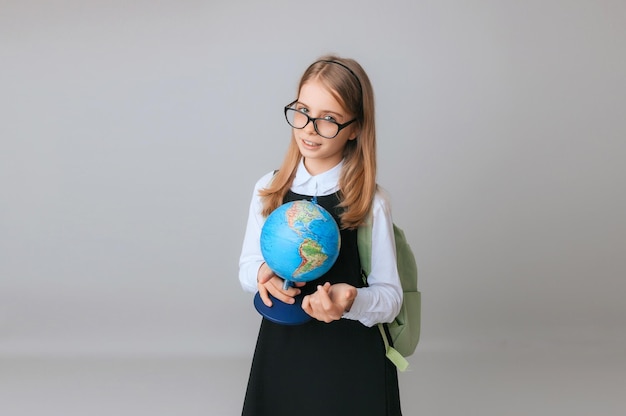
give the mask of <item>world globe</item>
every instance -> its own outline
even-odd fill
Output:
[[[327,272],[335,262],[338,256],[341,243],[340,232],[336,222],[330,213],[318,204],[305,200],[298,200],[283,204],[272,212],[267,218],[263,226],[260,239],[262,255],[269,268],[278,276],[290,282],[306,282],[317,279]]]

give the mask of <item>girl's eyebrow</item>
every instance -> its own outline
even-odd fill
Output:
[[[321,113],[330,113],[340,117],[344,117],[344,115],[335,111],[331,110],[321,110]],[[309,108],[311,107],[301,101],[297,100],[296,103],[296,104],[300,104],[304,106],[305,107]]]

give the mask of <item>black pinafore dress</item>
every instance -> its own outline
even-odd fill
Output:
[[[263,318],[252,363],[242,414],[248,416],[401,416],[397,374],[395,367],[385,356],[384,345],[377,327],[367,327],[358,321],[343,319],[328,324],[314,319],[304,324],[292,326],[276,324]],[[342,282],[358,287],[363,287],[355,230],[341,230],[341,247],[337,261],[325,275],[301,288],[303,294],[310,294],[327,281],[333,284]],[[317,197],[317,202],[333,215],[339,224],[338,193],[326,196]],[[313,197],[296,194],[290,191],[283,202],[305,199],[311,200]]]

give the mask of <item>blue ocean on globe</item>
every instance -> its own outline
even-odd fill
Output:
[[[263,226],[260,240],[262,254],[266,263],[275,274],[284,279],[294,282],[305,282],[317,279],[327,272],[335,262],[338,256],[341,243],[340,231],[332,215],[318,204],[305,200],[299,200],[283,204],[271,213],[267,218]]]

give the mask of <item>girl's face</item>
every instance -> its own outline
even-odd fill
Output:
[[[341,130],[336,137],[329,139],[319,136],[315,130],[313,123],[309,122],[303,129],[293,129],[295,140],[300,151],[304,158],[304,164],[310,174],[315,175],[325,172],[338,164],[343,159],[343,150],[348,140],[355,140],[357,133],[357,128],[354,123]],[[346,123],[354,118],[353,114],[348,113],[323,84],[316,80],[310,80],[301,87],[298,99],[296,103],[297,108],[312,118],[330,117],[340,124]]]

